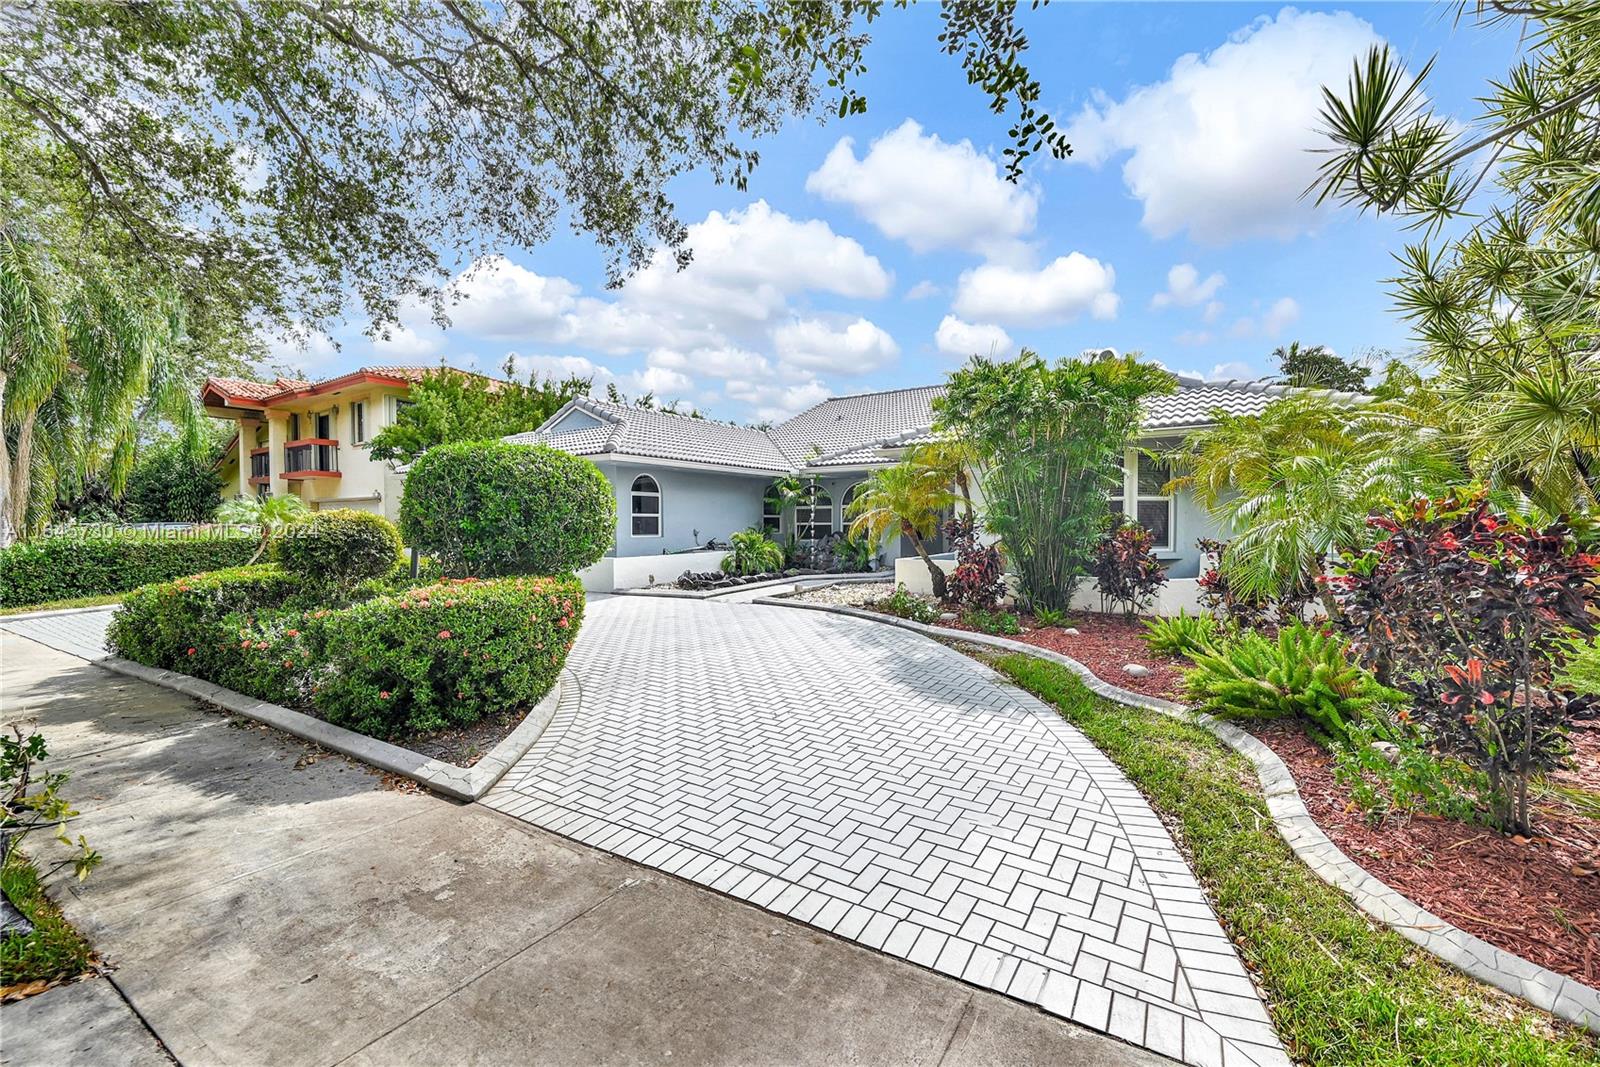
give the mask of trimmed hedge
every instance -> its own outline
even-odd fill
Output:
[[[355,587],[353,603],[325,602],[325,589],[270,564],[204,574],[141,588],[129,596],[113,618],[107,637],[109,646],[124,658],[194,676],[272,702],[312,710],[327,721],[389,740],[470,723],[532,706],[552,687],[581,624],[584,602],[581,585],[574,577],[448,580],[395,592],[393,583],[374,581]]]
[[[321,718],[374,736],[390,738],[468,724],[537,702],[554,684],[583,618],[584,597],[576,578],[522,578],[446,580],[328,614],[313,631],[311,654],[318,664],[312,700]]]
[[[383,516],[352,509],[318,511],[308,521],[288,527],[276,545],[275,557],[285,571],[315,582],[348,583],[387,576],[395,571],[401,560],[402,543],[397,528]]]
[[[436,556],[445,574],[455,577],[564,574],[596,563],[613,544],[616,527],[616,502],[611,485],[592,462],[547,446],[492,442],[462,442],[432,447],[410,468],[401,505],[400,524],[406,543]]]
[[[0,548],[0,608],[119,593],[151,583],[247,563],[257,547],[257,539],[247,536],[217,536],[177,538],[135,534],[120,534],[110,537],[57,536]]]

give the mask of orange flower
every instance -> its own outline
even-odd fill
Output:
[[[196,653],[196,649],[193,647],[189,647],[185,653],[189,656],[194,656]]]
[[[451,632],[447,629],[439,631],[437,637],[442,640],[447,640],[451,638]]]
[[[390,696],[390,692],[386,690],[379,692],[380,699],[388,700]]]
[[[291,629],[286,631],[287,635],[291,637],[296,637],[300,635],[300,631],[297,629]]]

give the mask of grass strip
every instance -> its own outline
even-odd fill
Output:
[[[73,928],[43,889],[37,869],[16,851],[0,871],[0,885],[9,899],[35,926],[29,935],[0,939],[0,987],[36,982],[49,982],[77,977],[89,969],[93,950],[87,940]]]
[[[115,605],[121,604],[127,593],[82,597],[28,605],[22,605],[0,608],[0,617],[42,611],[84,607]]]
[[[1055,707],[1128,775],[1163,819],[1205,887],[1218,916],[1267,995],[1274,1024],[1297,1060],[1315,1065],[1555,1065],[1600,1063],[1600,1045],[1589,1034],[1465,976],[1369,918],[1297,859],[1274,829],[1252,765],[1201,727],[1154,712],[1123,706],[1096,696],[1066,667],[1023,655],[981,656],[1018,685]]]

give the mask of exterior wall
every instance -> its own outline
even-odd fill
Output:
[[[577,573],[585,589],[592,592],[607,592],[616,589],[642,588],[671,581],[686,570],[698,571],[717,570],[727,553],[719,550],[712,551],[629,557],[609,556]]]
[[[762,495],[771,478],[764,476],[690,470],[638,462],[606,462],[603,456],[599,465],[612,485],[617,499],[618,521],[617,539],[611,555],[618,557],[651,556],[694,549],[711,539],[726,542],[731,534],[760,523]],[[661,537],[632,535],[630,489],[635,478],[644,473],[655,479],[661,491]],[[670,572],[675,576],[686,568],[678,567]]]

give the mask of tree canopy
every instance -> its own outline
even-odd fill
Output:
[[[1273,354],[1279,365],[1284,384],[1306,388],[1320,388],[1346,392],[1356,392],[1364,389],[1368,374],[1366,368],[1340,357],[1323,345],[1302,346],[1297,340],[1288,345],[1278,347]]]
[[[613,283],[648,261],[660,245],[686,263],[685,230],[665,189],[673,178],[695,169],[742,188],[761,157],[752,142],[797,115],[862,113],[867,29],[884,11],[879,0],[831,4],[714,0],[647,3],[619,0],[573,5],[563,0],[362,0],[342,5],[190,0],[180,4],[0,4],[0,119],[8,216],[30,217],[44,204],[70,203],[89,220],[98,246],[169,276],[199,317],[316,326],[358,304],[381,330],[409,299],[446,310],[440,278],[483,252],[542,244],[563,221],[599,242]],[[1041,86],[1019,59],[1027,44],[1007,3],[955,0],[942,6],[941,45],[999,114],[1013,114],[1005,156],[1013,179],[1031,153],[1069,151],[1061,131],[1037,107]]]
[[[568,401],[589,391],[591,380],[572,376],[559,380],[530,375],[526,382],[497,380],[442,366],[415,384],[409,394],[409,402],[401,409],[395,421],[378,432],[371,442],[371,455],[376,459],[409,464],[434,445],[461,441],[494,439],[535,429]],[[510,364],[505,369],[509,378]]]

